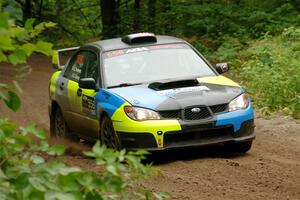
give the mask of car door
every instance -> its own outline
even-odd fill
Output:
[[[81,120],[80,134],[83,138],[87,138],[93,140],[98,138],[99,126],[99,121],[97,120],[96,113],[95,96],[97,92],[95,89],[88,89],[78,88],[81,93],[81,110],[80,114]],[[90,49],[88,52],[88,55],[86,65],[84,69],[84,72],[82,73],[80,78],[93,78],[96,82],[98,86],[99,84],[99,60],[98,56],[99,54],[97,52]]]
[[[85,72],[85,69],[88,63],[89,52],[85,50],[79,50],[70,60],[70,61],[66,67],[65,72],[64,70],[63,75],[58,81],[58,86],[60,91],[65,94],[65,99],[63,103],[62,109],[63,111],[64,117],[69,127],[72,131],[77,133],[81,128],[81,114],[82,108],[81,95],[81,91],[78,85],[78,82]]]

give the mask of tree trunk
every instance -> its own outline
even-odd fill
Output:
[[[162,7],[163,17],[162,24],[160,24],[160,27],[163,27],[163,29],[159,31],[164,34],[172,34],[174,29],[173,27],[174,25],[174,21],[170,15],[169,14],[169,13],[171,9],[171,1],[169,0],[165,0],[163,3]]]
[[[42,15],[41,17],[42,13],[43,5],[43,0],[40,0],[39,14],[38,17],[39,21],[41,21]]]
[[[104,38],[109,38],[117,36],[119,33],[118,24],[119,26],[119,19],[118,6],[118,2],[114,0],[100,0],[101,11],[102,21],[102,34]]]
[[[149,20],[148,27],[148,31],[151,32],[155,33],[156,29],[156,24],[155,20],[156,14],[156,0],[148,0],[148,16]]]
[[[140,32],[140,0],[135,0],[134,3],[134,12],[133,27],[133,31],[136,32]]]
[[[32,17],[31,6],[31,0],[26,0],[25,3],[23,10],[24,12],[24,16],[23,19],[24,17],[24,22],[28,19]]]

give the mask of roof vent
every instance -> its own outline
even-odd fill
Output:
[[[155,34],[151,33],[146,33],[146,32],[144,33],[137,33],[124,36],[122,39],[123,42],[128,44],[132,44],[147,43],[153,43],[157,42],[157,38],[156,38]]]

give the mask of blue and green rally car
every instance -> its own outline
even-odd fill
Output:
[[[151,33],[137,33],[118,38],[98,41],[79,47],[61,50],[60,53],[70,50],[75,51],[66,64],[52,75],[50,82],[50,103],[49,108],[51,136],[68,138],[75,140],[82,139],[92,141],[100,140],[106,146],[117,149],[125,148],[131,150],[144,149],[149,151],[215,144],[223,144],[230,149],[239,152],[247,152],[251,147],[254,137],[254,121],[253,109],[249,98],[242,87],[233,81],[221,75],[228,70],[228,65],[222,62],[213,67],[208,62],[197,50],[184,40],[168,36],[157,36]]]

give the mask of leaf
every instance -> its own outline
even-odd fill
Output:
[[[0,13],[0,29],[4,28],[2,29],[8,29],[9,27],[8,20],[9,22],[9,17],[8,13]]]
[[[108,172],[112,173],[113,175],[118,176],[117,168],[113,165],[108,165],[110,166],[106,166],[108,167],[106,168]]]
[[[19,93],[22,93],[22,89],[18,82],[19,81],[13,80],[13,83],[15,87]]]
[[[52,50],[53,44],[46,42],[42,41],[38,41],[36,45],[36,51],[44,54],[48,56],[52,55]]]
[[[3,100],[1,99],[6,100],[7,100],[7,99],[6,95],[2,92],[0,90],[0,100]]]
[[[20,128],[22,132],[23,135],[28,135],[26,134],[30,133],[35,136],[41,139],[45,139],[47,134],[46,133],[45,131],[37,129],[34,124],[30,124],[28,125]]]
[[[16,141],[20,144],[27,144],[32,141],[31,140],[30,138],[20,134],[17,134],[15,137]]]
[[[32,155],[30,158],[30,159],[34,164],[38,164],[43,163],[45,162],[44,158],[41,157],[36,155]]]
[[[25,51],[27,56],[30,56],[32,53],[33,52],[36,50],[36,46],[34,44],[30,43],[25,43],[27,44],[22,45],[23,50]]]
[[[26,51],[20,48],[17,48],[12,54],[8,56],[10,62],[14,65],[24,63],[26,63]]]
[[[0,128],[3,132],[7,138],[11,138],[15,133],[16,129],[15,124],[7,120],[0,120]]]
[[[48,152],[46,152],[50,155],[59,155],[57,156],[64,154],[65,150],[64,146],[57,144],[54,145],[50,147]]]
[[[76,167],[62,167],[64,168],[60,168],[58,172],[60,174],[65,176],[71,173],[80,172],[81,172],[80,168]]]
[[[40,34],[45,28],[45,27],[44,23],[39,23],[41,24],[37,24],[31,32],[30,35],[32,37],[34,37]]]
[[[50,28],[54,27],[58,24],[57,23],[51,22],[47,22],[43,25],[45,25],[45,27]]]
[[[3,101],[5,102],[5,103],[8,107],[9,108],[13,111],[15,112],[20,108],[21,102],[19,97],[16,93],[12,91],[8,91],[7,94],[7,99]]]
[[[0,180],[4,181],[3,180],[3,179],[7,179],[7,177],[4,173],[0,167]]]
[[[0,49],[0,62],[6,62],[7,60],[7,58],[5,54],[3,54],[3,53]]]
[[[50,22],[42,22],[44,23],[37,24],[33,29],[30,34],[32,38],[33,37],[34,37],[40,34],[41,32],[47,28],[50,28],[56,26],[56,23]]]
[[[31,18],[29,19],[27,19],[25,23],[25,27],[24,25],[25,30],[29,32],[33,30],[33,24],[35,21],[35,19]]]
[[[5,51],[10,50],[14,50],[14,46],[12,44],[12,40],[8,35],[4,34],[1,34],[0,32],[0,39],[1,37],[0,44],[0,50],[4,50]]]
[[[78,191],[70,193],[72,192],[59,192],[49,191],[47,192],[46,192],[45,196],[45,200],[78,200],[82,199],[81,196],[82,196],[80,192]]]
[[[37,177],[29,177],[28,182],[29,180],[29,182],[33,187],[39,191],[44,192],[48,191],[47,190],[44,186],[43,187],[42,180]]]
[[[117,193],[121,192],[122,188],[122,182],[123,184],[121,176],[113,176],[108,178],[110,179],[106,181],[109,181],[110,188],[109,189],[114,192]]]

